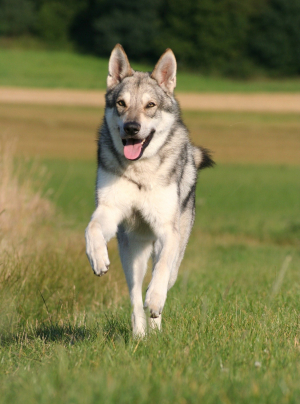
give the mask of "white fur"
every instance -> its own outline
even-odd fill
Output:
[[[143,308],[142,299],[142,284],[149,257],[153,249],[153,243],[156,243],[155,254],[155,264],[152,278],[145,298],[145,307],[149,309],[151,316],[159,319],[151,321],[151,326],[160,327],[160,317],[166,299],[169,282],[172,271],[178,260],[177,252],[179,248],[179,229],[174,229],[174,223],[178,223],[178,209],[177,188],[174,182],[167,187],[161,185],[155,176],[151,187],[145,187],[145,191],[139,189],[133,184],[122,178],[106,172],[99,168],[97,190],[98,205],[86,230],[87,255],[95,274],[101,275],[107,272],[109,264],[106,243],[116,234],[118,226],[124,219],[130,217],[133,210],[139,211],[150,227],[145,229],[143,234],[129,235],[131,241],[124,245],[120,245],[121,258],[129,288],[133,310],[132,321],[134,334],[144,334],[146,330],[146,319]],[[162,201],[169,201],[163,204]]]

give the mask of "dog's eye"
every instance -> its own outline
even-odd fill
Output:
[[[149,102],[146,106],[146,108],[153,108],[155,105],[155,103],[153,102]]]
[[[118,102],[117,100],[117,104],[122,107],[126,107],[126,105],[124,101],[123,100],[119,100]]]

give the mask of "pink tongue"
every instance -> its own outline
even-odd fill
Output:
[[[126,144],[124,147],[124,154],[127,159],[132,160],[136,159],[140,156],[142,147],[142,141],[139,141],[135,140],[135,143],[133,139],[128,139]]]

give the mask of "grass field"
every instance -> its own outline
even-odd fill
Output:
[[[18,136],[17,156],[20,163],[18,176],[24,180],[29,174],[32,182],[18,191],[27,192],[22,215],[37,216],[28,203],[34,196],[41,204],[50,203],[43,217],[29,226],[26,236],[10,238],[12,229],[0,234],[0,240],[10,240],[13,248],[0,250],[0,325],[1,329],[0,362],[1,403],[96,403],[298,403],[300,395],[300,274],[300,164],[299,147],[300,119],[295,115],[220,113],[183,113],[194,141],[211,148],[218,165],[201,173],[197,190],[197,214],[195,224],[177,282],[169,294],[163,316],[163,332],[150,335],[144,340],[135,340],[131,337],[129,297],[114,240],[109,245],[111,268],[106,276],[99,279],[93,275],[85,256],[83,232],[94,206],[95,152],[95,138],[102,111],[90,108],[2,105],[0,111],[0,132],[8,137]],[[0,212],[0,224],[15,204],[13,199]],[[17,228],[21,226],[22,217],[13,223]],[[38,162],[31,162],[33,156],[39,156]]]
[[[72,88],[95,89],[105,89],[106,85],[106,79],[108,68],[108,60],[94,57],[67,52],[32,50],[6,49],[0,48],[0,86],[34,87],[41,88]],[[252,80],[233,80],[217,77],[204,76],[199,74],[181,71],[180,65],[177,82],[177,91],[190,92],[300,92],[300,79],[296,78],[280,80],[263,78]],[[132,63],[133,68],[140,70],[151,71],[154,66],[143,66]]]

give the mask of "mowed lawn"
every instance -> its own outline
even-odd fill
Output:
[[[111,267],[106,277],[98,278],[93,275],[85,256],[83,232],[94,207],[96,132],[104,111],[88,108],[0,105],[0,133],[10,137],[18,136],[17,157],[22,163],[22,176],[31,175],[35,185],[55,206],[55,216],[29,238],[22,241],[29,248],[22,256],[16,251],[0,255],[1,280],[0,315],[1,336],[0,363],[1,403],[51,403],[55,402],[76,403],[298,403],[300,395],[300,166],[300,118],[295,115],[184,112],[184,116],[194,142],[213,149],[217,167],[201,172],[197,189],[197,217],[177,282],[169,293],[163,316],[163,332],[150,334],[145,340],[134,340],[131,335],[129,298],[115,240],[109,244]],[[35,249],[36,241],[44,240],[46,246]]]

